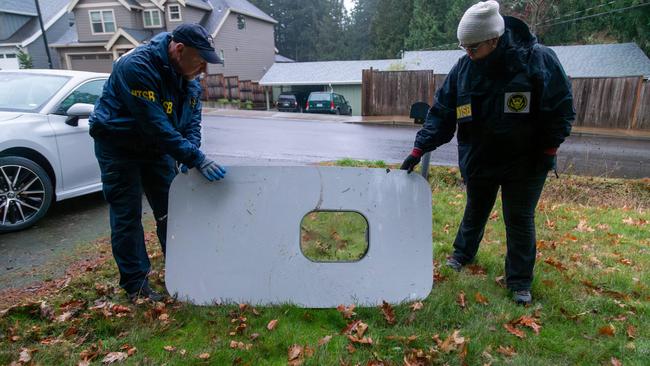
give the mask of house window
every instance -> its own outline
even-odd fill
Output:
[[[242,15],[238,15],[237,19],[237,23],[238,29],[242,30],[246,28],[246,20],[244,16]]]
[[[6,54],[6,58],[9,59],[16,58],[16,54]]]
[[[144,23],[144,27],[147,28],[157,28],[162,26],[161,18],[161,14],[159,10],[155,9],[153,10],[145,10],[143,11]]]
[[[175,21],[182,21],[181,13],[181,9],[179,5],[169,5],[168,8],[168,18],[170,22]]]
[[[115,23],[113,10],[99,10],[97,11],[90,11],[90,19],[92,32],[93,34],[114,33],[115,31]]]

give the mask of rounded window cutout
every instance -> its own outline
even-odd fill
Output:
[[[369,231],[367,219],[360,213],[352,211],[312,211],[305,215],[301,221],[300,244],[302,253],[310,260],[316,262],[355,262],[361,260],[367,253],[369,246]]]

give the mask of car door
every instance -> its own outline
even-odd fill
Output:
[[[49,115],[50,123],[55,132],[61,166],[61,175],[63,191],[63,196],[75,196],[98,190],[101,184],[99,167],[94,152],[94,142],[89,133],[88,119],[79,119],[77,127],[65,123],[67,118],[65,114],[68,108],[74,104],[81,103],[94,104],[101,94],[106,78],[87,81],[79,85],[61,101],[55,111]]]

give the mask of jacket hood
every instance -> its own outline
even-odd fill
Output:
[[[497,48],[484,59],[471,61],[480,73],[498,73],[503,71],[516,72],[526,67],[532,47],[537,43],[537,38],[531,33],[527,24],[521,20],[510,16],[504,16],[505,30],[504,34],[500,37]]]

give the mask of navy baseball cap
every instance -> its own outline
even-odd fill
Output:
[[[186,46],[194,48],[198,50],[202,58],[207,62],[213,64],[223,64],[223,62],[216,53],[215,50],[212,36],[208,32],[204,27],[198,24],[181,24],[172,32],[172,39],[176,42],[184,44]]]

